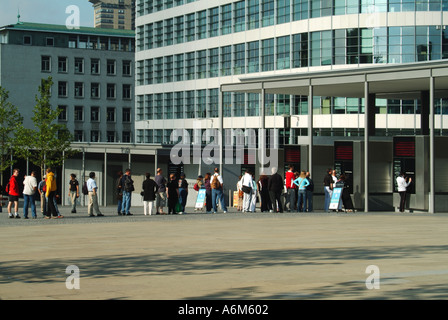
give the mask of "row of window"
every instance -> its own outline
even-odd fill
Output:
[[[67,81],[58,81],[58,98],[69,98],[69,85]],[[73,86],[74,98],[85,98],[85,86],[84,82],[74,82]],[[90,83],[90,99],[101,99],[101,83]],[[117,88],[115,83],[106,83],[106,99],[117,99]],[[124,100],[132,100],[132,86],[129,84],[122,84],[121,97]]]
[[[141,95],[137,96],[136,111],[137,121],[148,120],[179,119],[202,119],[219,117],[219,89],[202,90]],[[260,94],[252,93],[237,93],[225,92],[223,96],[223,117],[245,117],[260,116]],[[285,115],[308,115],[308,96],[281,95],[265,94],[265,100],[264,111],[266,116]],[[358,98],[332,97],[321,97],[315,96],[313,100],[313,114],[364,114],[364,99]],[[375,114],[421,114],[421,104],[419,100],[396,100],[376,99],[375,106]],[[448,115],[448,99],[437,99],[435,103],[435,114]]]
[[[202,50],[137,61],[137,67],[136,76],[138,85],[146,85],[251,73],[314,66],[352,64],[402,63],[446,59],[448,58],[448,33],[442,28],[435,26],[413,26],[409,27],[389,27],[370,29],[343,29],[303,33]]]
[[[73,121],[84,121],[85,115],[85,110],[84,106],[73,106]],[[101,107],[97,106],[91,106],[90,109],[90,122],[101,122]],[[108,123],[116,123],[117,119],[115,107],[106,107],[105,120]],[[59,105],[58,108],[60,111],[58,121],[69,121],[69,107],[65,105]],[[132,117],[132,108],[124,107],[122,110],[122,117],[121,119],[122,123],[131,123]]]
[[[85,66],[85,58],[81,57],[74,57],[73,60],[73,72],[76,74],[82,74],[86,73]],[[117,68],[118,68],[116,59],[107,59],[105,64],[106,70],[106,74],[109,76],[114,76],[118,75]],[[132,76],[132,60],[120,60],[121,76],[128,77]],[[69,58],[60,56],[57,60],[57,73],[69,73]],[[90,67],[89,71],[91,75],[101,75],[101,60],[96,58],[90,58]],[[52,72],[52,56],[41,56],[41,72]]]
[[[135,38],[124,37],[120,38],[120,37],[95,36],[89,35],[90,36],[82,35],[70,35],[68,41],[68,48],[72,48],[89,49],[96,50],[119,51],[130,52],[135,50]]]
[[[106,131],[104,136],[102,138],[102,132],[98,130],[92,130],[89,132],[90,136],[88,141],[93,142],[106,142],[111,143],[115,142],[130,143],[132,142],[131,135],[131,131],[122,131],[121,140],[120,139],[118,132],[112,131]],[[86,142],[85,132],[82,130],[74,130],[73,137],[73,142]]]
[[[420,0],[416,1],[402,0],[307,0],[243,0],[213,8],[151,23],[144,25],[138,26],[136,38],[138,45],[137,50],[139,51],[208,38],[254,29],[311,18],[336,15],[378,12],[417,11],[448,11],[448,1],[434,0]]]
[[[176,132],[172,129],[138,129],[136,137],[136,143],[157,144],[173,145],[180,142],[181,138],[176,136]],[[269,129],[265,132],[267,136],[266,140],[269,141],[269,145],[273,144],[281,147],[285,145],[297,144],[296,136],[308,136],[308,128],[292,128],[290,129],[275,129],[273,138]],[[259,133],[258,129],[251,129],[250,135],[245,135],[245,132],[231,129],[224,129],[225,146],[237,146],[253,147],[258,145]],[[340,137],[360,137],[364,136],[364,128],[313,128],[313,136]],[[196,143],[200,142],[203,146],[213,142],[209,138],[208,134],[210,130],[185,129],[186,135],[190,140],[184,137],[182,141],[188,141]],[[390,137],[401,135],[421,135],[421,129],[386,128],[388,129],[375,129],[375,136]],[[435,135],[442,136],[448,136],[448,130],[443,128],[435,130]]]
[[[136,7],[137,16],[140,16],[168,9],[197,1],[199,0],[137,0]]]

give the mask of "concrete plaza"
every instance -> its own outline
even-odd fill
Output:
[[[9,219],[4,209],[0,217],[1,260],[0,265],[0,299],[82,300],[97,299],[242,299],[288,299],[448,299],[448,214],[346,213],[239,213],[232,209],[228,213],[208,214],[202,213],[162,216],[144,216],[141,208],[133,208],[134,217],[117,216],[113,207],[101,208],[106,217],[87,217],[86,208],[79,208],[77,214],[71,214],[68,207],[60,209],[65,218],[59,219]],[[80,270],[79,289],[66,289],[66,267],[76,265]],[[367,289],[366,281],[371,274],[365,270],[371,265],[377,266],[379,273],[379,289]]]

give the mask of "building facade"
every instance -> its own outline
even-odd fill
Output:
[[[112,29],[118,29],[135,30],[135,0],[88,0],[93,4],[94,8],[94,24],[95,28]]]
[[[133,142],[134,88],[134,35],[133,31],[104,30],[93,28],[85,28],[70,30],[63,26],[28,23],[21,23],[0,28],[0,85],[9,91],[10,102],[17,106],[24,117],[24,127],[33,127],[31,116],[41,80],[51,76],[53,81],[51,101],[52,107],[58,107],[61,111],[58,121],[67,125],[76,142],[121,142],[128,143]]]
[[[310,95],[290,92],[260,94],[257,90],[235,91],[221,90],[223,84],[237,84],[248,80],[332,72],[448,60],[448,2],[439,0],[410,1],[406,0],[331,0],[325,1],[303,0],[259,0],[161,1],[141,0],[136,2],[136,143],[165,145],[167,149],[178,142],[171,137],[175,128],[185,129],[193,144],[207,145],[212,139],[206,134],[209,129],[223,129],[223,144],[230,145],[242,138],[247,150],[250,146],[247,131],[255,132],[255,141],[259,140],[261,130],[275,130],[274,147],[282,150],[279,167],[293,162],[298,169],[307,170],[312,165],[317,176],[323,175],[327,167],[335,167],[335,142],[340,141],[362,141],[365,134],[364,110],[366,102],[363,96],[339,95],[335,92]],[[393,96],[377,95],[371,103],[376,127],[369,134],[373,140],[386,141],[390,150],[395,136],[415,136],[427,134],[426,125],[422,126],[422,117],[426,117],[425,99],[409,95]],[[434,102],[434,111],[437,118],[435,132],[439,136],[447,136],[448,96],[441,95]],[[394,192],[394,159],[392,155],[383,165],[387,167],[380,183],[375,182],[372,192],[390,195]],[[246,149],[243,165],[231,170],[230,177],[237,176],[249,163]],[[306,163],[304,154],[314,152],[314,164]],[[303,146],[313,136],[312,152]],[[312,126],[305,120],[309,112],[312,107]],[[392,208],[392,200],[387,200],[388,206]]]

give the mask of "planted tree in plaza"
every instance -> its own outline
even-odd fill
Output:
[[[14,150],[18,145],[19,142],[16,135],[22,126],[23,118],[19,112],[17,107],[8,101],[9,95],[7,90],[0,86],[0,180],[0,185],[3,180],[4,171],[15,163],[13,156]]]
[[[59,108],[52,108],[50,101],[51,93],[51,88],[53,84],[52,77],[46,79],[42,79],[41,85],[38,89],[38,95],[36,95],[36,104],[33,110],[32,120],[34,125],[34,129],[22,128],[18,135],[21,142],[17,152],[20,157],[29,161],[40,168],[43,176],[46,167],[53,167],[61,165],[63,161],[77,152],[77,151],[71,148],[72,136],[65,124],[58,124],[57,120],[61,111]]]

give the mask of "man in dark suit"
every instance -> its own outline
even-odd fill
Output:
[[[283,179],[277,172],[277,168],[273,166],[272,170],[272,174],[269,179],[268,182],[268,187],[269,193],[271,200],[274,213],[275,212],[283,212],[283,210],[281,200],[281,194],[284,186],[283,185]]]

